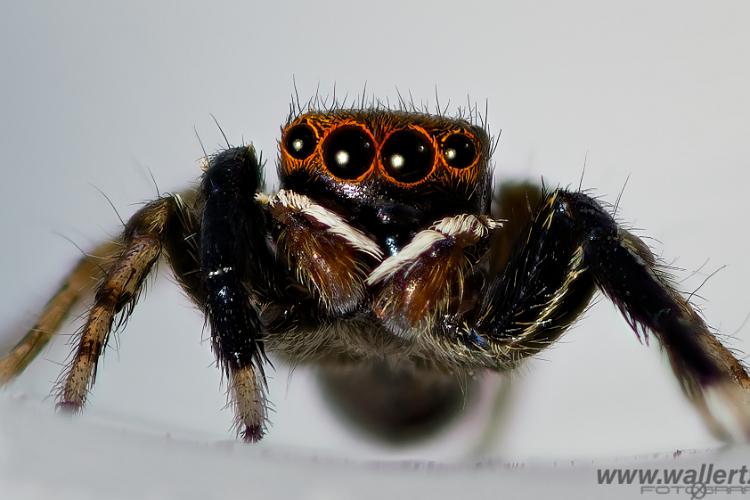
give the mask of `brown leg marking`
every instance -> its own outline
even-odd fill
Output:
[[[60,288],[45,306],[37,322],[28,332],[11,350],[8,354],[0,359],[0,386],[9,382],[19,375],[36,357],[55,334],[71,310],[80,299],[82,295],[93,289],[96,283],[103,275],[102,265],[114,256],[119,251],[120,247],[117,242],[108,242],[100,245],[90,254],[83,257],[69,274]]]
[[[58,408],[75,411],[81,408],[85,401],[89,388],[94,384],[97,363],[111,331],[116,314],[126,308],[132,307],[145,278],[160,255],[162,248],[162,239],[165,235],[167,226],[174,220],[178,203],[174,197],[165,197],[147,204],[130,219],[121,238],[122,249],[116,257],[97,290],[94,303],[89,313],[88,319],[82,330],[76,350],[67,371],[61,379],[58,397]],[[126,314],[130,311],[125,309]]]

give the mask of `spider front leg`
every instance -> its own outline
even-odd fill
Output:
[[[597,285],[618,307],[634,329],[652,332],[666,350],[673,369],[685,393],[697,408],[717,437],[726,440],[731,439],[730,430],[709,411],[706,395],[713,393],[727,404],[741,427],[745,439],[750,439],[750,379],[744,367],[712,334],[700,316],[671,284],[668,276],[657,264],[651,252],[641,240],[618,226],[609,214],[593,199],[583,194],[558,190],[548,195],[504,271],[491,282],[468,327],[446,325],[445,333],[458,335],[479,353],[507,361],[538,352],[558,337],[589,301],[593,284]]]
[[[211,330],[212,347],[222,370],[228,376],[230,396],[241,436],[247,441],[255,442],[263,437],[266,417],[263,329],[257,307],[257,297],[250,292],[267,294],[272,287],[271,273],[276,263],[266,241],[268,234],[263,211],[254,196],[262,187],[262,171],[252,147],[238,147],[221,152],[212,158],[204,175],[201,187],[202,196],[205,200],[200,235],[200,256],[201,274],[205,296],[205,309]]]
[[[322,316],[348,314],[366,298],[364,280],[369,270],[368,260],[380,260],[382,253],[377,244],[333,211],[315,203],[308,197],[290,190],[282,190],[270,197],[261,193],[261,170],[252,148],[233,148],[212,157],[200,190],[205,201],[201,229],[201,270],[205,295],[205,308],[211,328],[212,344],[219,363],[229,378],[231,397],[242,436],[246,441],[256,441],[262,438],[266,418],[265,381],[263,370],[265,342],[270,339],[282,345],[286,334],[299,321],[317,325]],[[272,309],[285,310],[281,318],[271,319],[273,313],[262,318],[271,324],[262,323],[259,310],[262,303]],[[302,312],[296,307],[303,303],[308,306]],[[274,334],[276,338],[264,339],[265,334]],[[309,299],[317,300],[319,309]]]

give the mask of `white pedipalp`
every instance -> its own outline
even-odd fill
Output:
[[[444,218],[434,224],[430,228],[449,236],[455,236],[473,234],[475,237],[480,239],[484,237],[492,230],[501,227],[503,221],[494,219],[484,216],[477,216],[470,214],[460,214],[460,215]]]
[[[488,236],[491,231],[502,226],[502,221],[483,216],[477,216],[470,214],[461,214],[456,216],[444,218],[432,225],[429,229],[421,231],[405,246],[396,254],[385,259],[378,267],[373,270],[366,281],[369,286],[390,278],[398,272],[414,264],[420,257],[428,252],[438,242],[461,236],[466,236],[473,240],[478,241]]]
[[[351,246],[361,252],[380,260],[383,256],[382,250],[375,242],[363,233],[349,224],[338,214],[314,202],[307,196],[288,190],[282,189],[270,198],[265,195],[256,195],[257,201],[273,206],[277,203],[312,218],[317,222],[327,227],[326,231],[341,237]]]
[[[414,237],[410,243],[405,246],[396,254],[387,258],[376,268],[372,271],[366,280],[367,285],[372,285],[378,282],[386,280],[402,269],[413,264],[420,256],[429,251],[435,243],[445,239],[445,235],[432,229],[428,229],[420,232]]]

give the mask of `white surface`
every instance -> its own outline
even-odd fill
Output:
[[[342,457],[323,452],[300,451],[262,445],[250,447],[231,441],[183,440],[135,432],[127,425],[97,422],[92,420],[69,423],[45,414],[33,414],[23,409],[5,406],[4,410],[11,420],[8,430],[14,432],[10,442],[17,447],[0,480],[0,490],[5,498],[52,498],[56,500],[123,499],[143,498],[165,500],[275,498],[289,498],[311,500],[368,499],[429,499],[467,497],[474,499],[604,498],[613,499],[640,497],[640,484],[602,485],[597,482],[597,469],[606,468],[663,470],[700,469],[702,464],[712,464],[715,469],[739,469],[746,464],[747,453],[739,449],[709,452],[688,450],[680,453],[652,454],[620,459],[542,460],[524,463],[487,459],[450,464],[437,462],[397,460],[377,461]],[[52,445],[37,438],[39,427],[55,438]],[[746,493],[749,487],[735,483],[734,495]]]
[[[497,179],[544,176],[547,183],[577,186],[586,156],[585,186],[613,203],[628,177],[619,217],[649,236],[657,253],[689,274],[710,259],[703,270],[682,284],[693,291],[713,269],[727,265],[701,288],[703,312],[719,332],[737,335],[729,344],[747,352],[750,332],[743,323],[750,310],[746,191],[750,165],[750,43],[747,2],[592,2],[323,2],[265,3],[130,2],[115,6],[89,2],[30,2],[7,5],[0,19],[0,145],[3,155],[0,226],[3,242],[0,346],[9,346],[24,331],[79,253],[60,233],[85,248],[118,230],[117,217],[92,184],[108,195],[125,218],[136,209],[132,204],[154,197],[149,168],[162,190],[179,189],[198,177],[201,151],[193,131],[194,125],[209,149],[219,148],[222,141],[208,113],[214,113],[233,142],[252,141],[273,163],[279,127],[286,117],[294,74],[302,98],[311,96],[320,82],[322,92],[357,95],[366,80],[368,94],[396,100],[395,86],[433,104],[436,86],[442,102],[487,101],[492,130],[504,132],[495,158]],[[680,393],[657,348],[640,346],[612,306],[602,299],[564,339],[524,369],[506,430],[494,454],[512,461],[611,456],[716,445]],[[203,320],[167,279],[154,284],[102,364],[87,416],[75,424],[77,431],[91,425],[92,441],[75,447],[97,454],[96,440],[102,438],[130,458],[136,442],[166,461],[177,452],[143,436],[173,434],[189,441],[225,442],[231,420],[207,343],[200,343]],[[69,350],[59,338],[18,382],[0,395],[0,411],[10,460],[23,471],[42,462],[37,484],[24,474],[17,497],[42,495],[52,483],[42,479],[53,472],[73,476],[95,458],[79,453],[68,462],[55,447],[56,462],[40,460],[44,446],[65,446],[64,427],[33,414],[52,410],[52,400],[44,400]],[[327,413],[308,374],[299,369],[290,379],[279,369],[272,380],[271,397],[277,409],[265,447],[313,450],[358,458],[461,458],[465,449],[460,441],[395,452],[352,435]],[[100,428],[87,419],[118,422],[141,428],[133,439],[105,438],[114,423]],[[169,488],[166,479],[148,476],[140,463],[128,480]],[[196,446],[179,448],[198,467],[215,459]],[[208,485],[222,485],[221,468],[214,463]],[[10,469],[0,468],[0,478],[17,477]],[[17,436],[37,441],[22,448]],[[85,480],[75,487],[92,494]]]

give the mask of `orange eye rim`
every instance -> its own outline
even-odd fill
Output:
[[[482,156],[482,151],[480,142],[474,134],[464,129],[454,129],[442,135],[439,140],[439,148],[440,158],[443,165],[452,175],[463,176],[475,169],[479,163]],[[444,147],[446,140],[452,136],[458,134],[462,135],[470,139],[474,146],[475,152],[475,156],[472,162],[468,165],[464,167],[454,167],[448,164],[444,151]]]
[[[377,151],[377,161],[379,172],[383,177],[393,184],[400,187],[409,188],[422,184],[432,177],[433,177],[437,169],[438,161],[438,156],[442,157],[438,148],[438,144],[435,137],[422,127],[417,125],[409,124],[408,126],[392,130],[385,136],[378,146]],[[398,180],[388,173],[383,163],[382,154],[382,146],[386,144],[390,137],[396,133],[400,132],[413,129],[428,139],[433,149],[433,162],[429,171],[419,180],[411,182],[406,182]]]
[[[343,120],[327,128],[320,137],[317,145],[321,168],[324,172],[334,180],[338,182],[355,184],[359,184],[367,178],[373,172],[379,152],[379,146],[372,133],[367,126],[360,122],[355,120]],[[373,156],[367,169],[361,174],[355,178],[351,179],[344,178],[336,175],[330,170],[323,156],[323,145],[332,133],[345,127],[356,127],[363,131],[370,141],[374,149]]]
[[[372,175],[373,169],[378,168],[378,176],[394,186],[407,189],[416,187],[439,177],[444,178],[444,182],[473,183],[481,171],[478,167],[486,156],[483,143],[477,135],[469,129],[460,126],[429,132],[425,127],[413,123],[389,130],[382,140],[377,141],[371,129],[362,121],[352,118],[330,120],[324,115],[310,115],[301,117],[296,121],[283,128],[279,144],[282,172],[286,175],[298,170],[304,170],[313,175],[323,175],[335,182],[351,184],[360,184]],[[426,139],[433,149],[433,161],[431,166],[420,179],[409,182],[397,179],[386,170],[383,160],[383,147],[393,135],[403,131],[413,131]],[[374,155],[367,168],[355,178],[346,178],[335,174],[329,167],[324,156],[324,145],[331,134],[336,132],[343,127],[356,127],[365,135],[374,149]],[[474,157],[471,163],[464,167],[456,167],[449,165],[445,153],[446,140],[457,134],[469,139],[474,147]],[[302,159],[293,157],[286,143],[287,134],[298,125],[305,125],[312,130],[316,143],[308,156]]]
[[[280,140],[279,141],[279,149],[284,163],[288,164],[291,168],[284,169],[288,171],[299,169],[302,166],[318,153],[322,141],[319,129],[307,119],[304,119],[290,124],[283,128]],[[308,156],[302,159],[296,158],[291,154],[286,146],[287,135],[291,130],[300,125],[305,125],[312,130],[316,140],[315,146]]]

